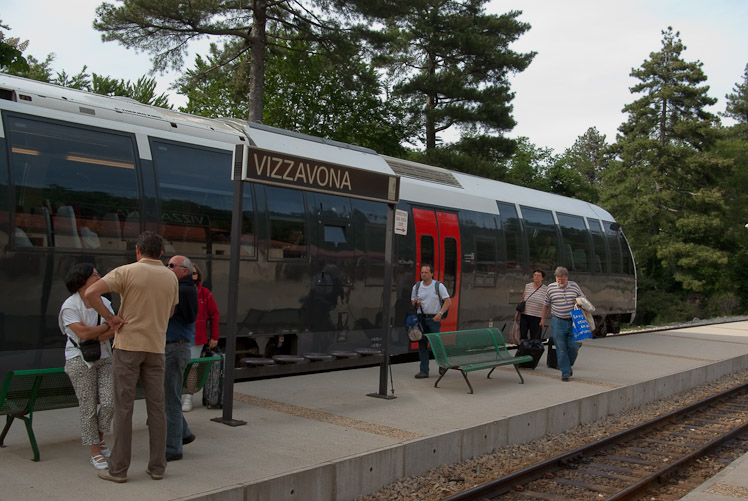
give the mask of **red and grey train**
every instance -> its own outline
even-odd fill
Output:
[[[431,263],[454,299],[442,331],[509,324],[532,269],[565,266],[597,308],[598,336],[617,331],[621,322],[632,321],[636,306],[636,277],[632,254],[619,225],[608,211],[586,202],[381,155],[371,150],[233,119],[209,119],[144,105],[128,99],[102,96],[0,74],[0,335],[0,378],[7,370],[63,366],[64,338],[57,326],[58,309],[68,294],[63,283],[65,273],[75,262],[92,262],[101,274],[135,259],[134,242],[140,231],[153,230],[165,236],[166,255],[185,254],[203,269],[204,285],[211,289],[221,311],[221,331],[226,332],[233,197],[232,162],[236,144],[307,162],[282,184],[245,183],[242,204],[238,286],[237,357],[365,352],[383,348],[385,286],[391,288],[389,353],[401,356],[415,351],[401,326],[421,263]],[[384,283],[388,204],[364,193],[349,197],[346,183],[330,165],[392,177],[399,186],[391,268],[392,284]],[[316,357],[320,360],[299,367],[238,369],[237,377],[371,364],[371,358]],[[334,193],[319,188],[334,181],[340,189]]]

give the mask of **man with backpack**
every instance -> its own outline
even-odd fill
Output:
[[[422,264],[420,272],[421,280],[414,285],[411,294],[411,302],[412,308],[416,309],[422,325],[424,333],[440,333],[441,322],[452,303],[445,285],[433,279],[434,270],[432,264]],[[425,335],[419,342],[419,350],[420,368],[415,378],[420,379],[429,377],[429,355],[427,341]]]

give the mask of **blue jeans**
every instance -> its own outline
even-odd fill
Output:
[[[182,439],[192,434],[182,413],[181,392],[183,384],[183,375],[190,358],[190,343],[167,343],[165,349],[164,396],[167,421],[166,454],[182,454]]]
[[[419,354],[420,366],[419,371],[422,373],[429,374],[429,351],[426,337],[424,336],[419,342]],[[421,317],[421,322],[424,333],[436,333],[440,332],[441,322],[436,322],[431,318],[427,318]]]
[[[551,325],[554,343],[556,345],[557,353],[558,366],[562,373],[562,377],[569,377],[571,374],[571,368],[574,364],[576,360],[578,352],[578,344],[574,341],[572,328],[573,324],[572,319],[566,319],[555,317],[552,317]]]

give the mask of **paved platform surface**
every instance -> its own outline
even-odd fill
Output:
[[[88,449],[80,444],[77,409],[46,411],[33,416],[42,461],[34,463],[23,424],[15,422],[0,453],[0,499],[19,500],[65,499],[140,500],[348,500],[372,492],[401,477],[427,472],[431,467],[473,457],[510,443],[524,442],[679,392],[748,367],[748,321],[636,335],[618,336],[586,341],[580,353],[571,382],[561,382],[559,372],[545,367],[545,356],[536,370],[523,369],[524,386],[512,367],[498,369],[486,380],[487,370],[469,375],[476,394],[469,395],[463,378],[453,370],[434,388],[436,365],[431,362],[431,379],[416,380],[417,362],[392,366],[395,400],[385,400],[366,396],[379,390],[378,367],[240,383],[235,386],[233,418],[248,421],[246,426],[230,427],[210,420],[222,412],[199,407],[185,415],[198,440],[185,447],[183,460],[169,463],[164,480],[154,481],[145,473],[148,451],[144,401],[136,402],[132,464],[125,485],[101,481],[88,461]],[[748,479],[748,459],[734,465],[735,474]],[[745,499],[746,482],[729,483],[741,488]]]

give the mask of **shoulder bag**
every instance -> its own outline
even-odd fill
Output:
[[[525,309],[527,300],[524,300],[519,303],[516,307],[516,311],[520,312],[521,314]],[[541,287],[539,287],[533,291],[528,297],[528,301],[533,294]]]

